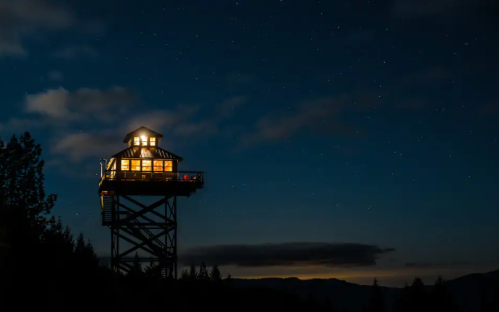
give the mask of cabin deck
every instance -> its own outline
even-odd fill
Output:
[[[202,189],[204,185],[204,176],[203,172],[184,171],[180,172],[162,172],[158,173],[150,172],[121,172],[117,173],[112,170],[105,173],[99,183],[99,193],[106,191],[126,194],[131,195],[156,196],[189,196],[196,192],[197,189]]]

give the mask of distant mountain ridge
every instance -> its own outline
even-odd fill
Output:
[[[269,288],[288,292],[299,295],[306,298],[311,294],[317,299],[322,299],[329,298],[337,311],[361,311],[363,305],[368,302],[371,292],[371,286],[365,285],[360,285],[337,279],[321,279],[301,280],[297,278],[263,278],[259,279],[232,279],[232,284],[236,287],[246,288],[250,287]],[[447,281],[448,287],[461,311],[479,311],[483,294],[488,294],[492,291],[493,283],[499,281],[499,270],[486,273],[476,273],[467,275],[451,280]],[[403,288],[382,287],[387,306],[387,311],[391,311],[396,299],[402,294]],[[429,291],[434,285],[429,285],[427,287]]]

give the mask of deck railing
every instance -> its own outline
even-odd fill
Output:
[[[165,172],[158,172],[130,171],[122,171],[118,173],[116,170],[109,170],[104,172],[99,183],[99,187],[104,180],[111,181],[164,181],[187,182],[195,182],[204,183],[204,173],[196,171],[187,171]]]

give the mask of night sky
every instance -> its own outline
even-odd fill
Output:
[[[369,283],[377,276],[381,285],[400,286],[417,275],[430,284],[440,274],[447,278],[499,268],[499,198],[499,128],[496,122],[499,116],[499,23],[497,2],[483,0],[305,1],[292,0],[182,1],[56,1],[0,0],[0,133],[2,140],[29,130],[44,149],[47,191],[60,196],[53,213],[62,217],[75,233],[82,232],[91,240],[100,257],[109,255],[110,229],[101,226],[98,187],[100,158],[108,157],[127,147],[121,142],[127,133],[143,125],[164,135],[160,146],[185,158],[178,170],[204,170],[206,188],[179,203],[179,255],[185,263],[201,260],[222,265],[222,272],[237,277],[285,276],[339,278],[358,283]]]

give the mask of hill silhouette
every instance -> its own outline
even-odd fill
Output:
[[[338,310],[346,310],[359,311],[368,300],[371,294],[371,286],[360,285],[333,278],[329,279],[317,279],[301,280],[297,278],[272,278],[250,279],[238,279],[234,278],[233,283],[234,287],[247,288],[257,287],[273,289],[292,293],[306,299],[312,293],[317,299],[327,298],[334,303],[334,307]],[[461,311],[479,311],[484,295],[492,296],[492,292],[495,284],[499,283],[499,270],[486,273],[479,273],[466,275],[446,282],[448,288]],[[393,306],[404,290],[403,288],[386,287],[380,286],[384,295],[387,305],[387,311],[391,311]],[[429,284],[426,288],[430,291],[435,287]]]

